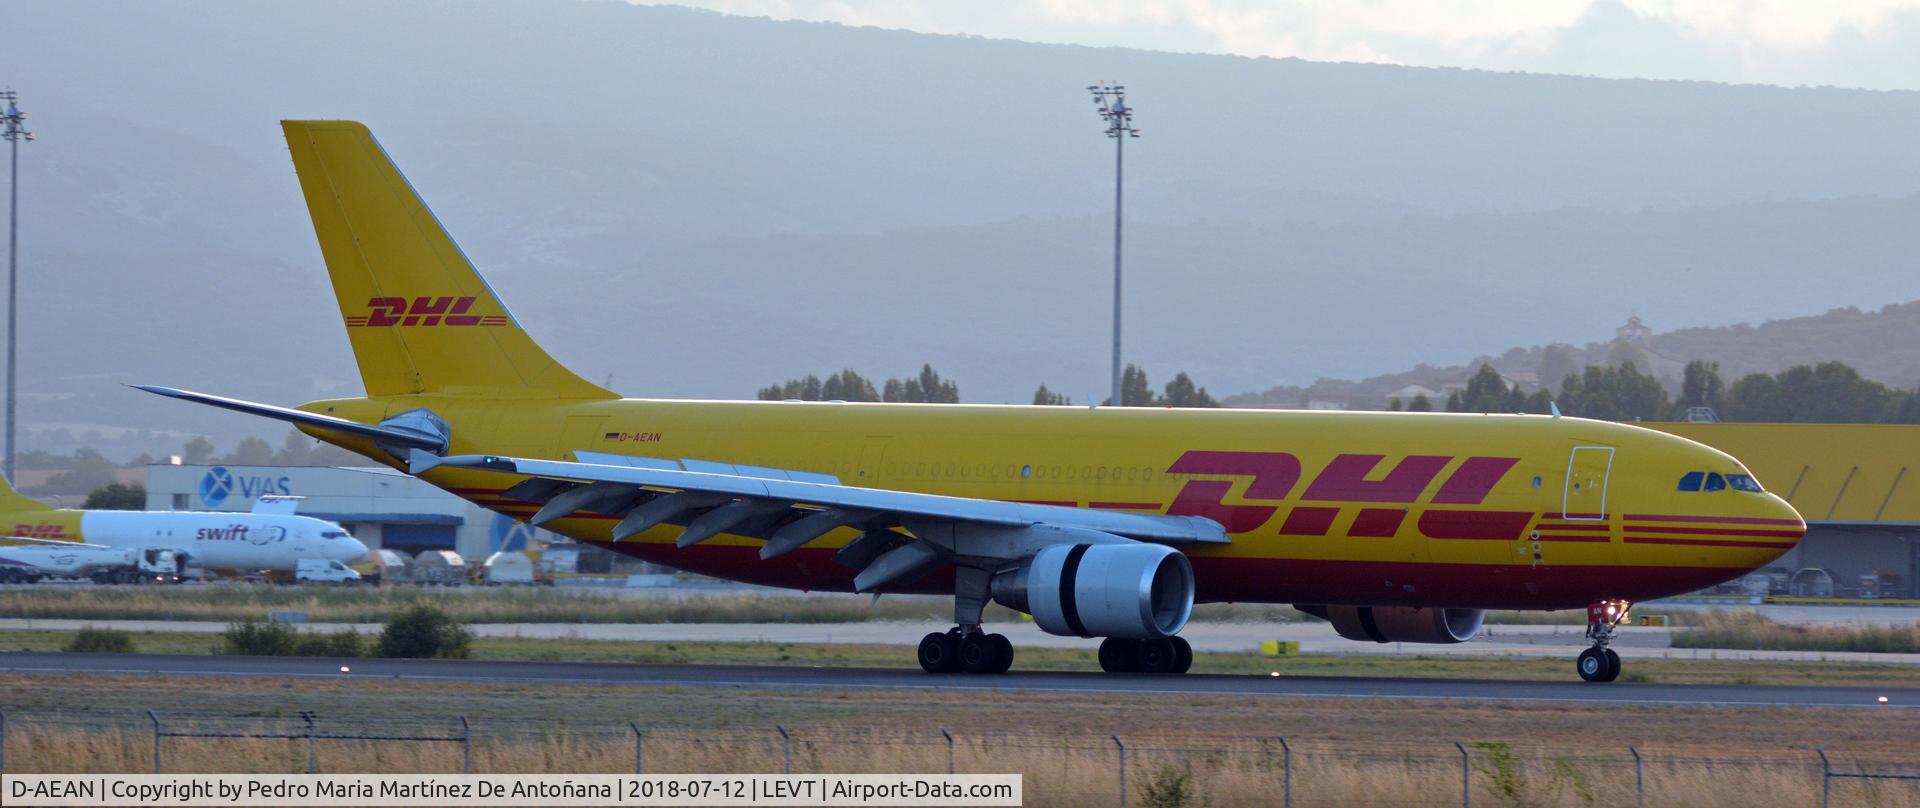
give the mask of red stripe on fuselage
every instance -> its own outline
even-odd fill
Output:
[[[1642,536],[1625,536],[1625,543],[1700,546],[1768,548],[1791,549],[1797,542],[1736,541],[1730,540],[1682,539]]]
[[[1802,520],[1747,517],[1668,515],[1627,514],[1624,518],[1629,521],[1656,522],[1693,522],[1706,523],[1772,525],[1797,527],[1803,524]]]
[[[1799,530],[1787,531],[1763,530],[1748,528],[1739,529],[1713,528],[1671,527],[1655,525],[1642,525],[1628,524],[1625,529],[1654,533],[1692,535],[1718,535],[1756,537],[1774,537],[1798,539],[1804,536],[1804,531]]]

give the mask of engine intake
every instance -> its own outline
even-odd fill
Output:
[[[1108,544],[1057,544],[1044,548],[1016,571],[1001,575],[991,583],[994,601],[1032,615],[1039,628],[1054,635],[1145,639],[1167,637],[1179,632],[1191,616],[1196,580],[1186,556],[1164,545],[1137,543]]]
[[[1340,636],[1346,639],[1384,643],[1399,642],[1450,644],[1468,641],[1477,634],[1483,623],[1487,611],[1479,609],[1296,605],[1299,610],[1328,620]]]

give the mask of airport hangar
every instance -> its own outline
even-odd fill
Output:
[[[1920,439],[1920,425],[1846,424],[1645,423],[1649,427],[1713,445],[1741,459],[1764,485],[1794,505],[1810,525],[1804,541],[1775,565],[1792,580],[1776,585],[1773,594],[1910,598],[1920,594],[1920,478]],[[246,511],[262,493],[304,496],[298,512],[338,522],[371,548],[402,550],[413,555],[423,550],[452,550],[473,561],[500,550],[517,550],[552,539],[552,535],[475,506],[419,480],[386,468],[173,465],[158,464],[148,467],[147,509]],[[1863,576],[1876,576],[1872,592],[1863,591]]]

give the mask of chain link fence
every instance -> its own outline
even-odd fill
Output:
[[[465,772],[806,773],[1022,773],[1028,804],[1148,806],[1345,806],[1378,805],[1487,806],[1692,805],[1737,808],[1782,804],[1920,806],[1920,758],[1913,754],[1780,749],[1564,746],[1483,741],[1412,741],[1091,732],[1072,734],[927,728],[665,727],[613,721],[350,718],[330,720],[313,710],[282,716],[176,714],[157,709],[142,712],[82,710],[0,714],[0,772]]]

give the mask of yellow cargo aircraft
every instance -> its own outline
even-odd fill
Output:
[[[308,434],[409,472],[484,507],[647,561],[738,581],[808,590],[952,594],[956,628],[922,638],[918,661],[927,671],[1004,672],[1013,660],[1010,642],[980,625],[988,601],[1027,613],[1050,634],[1103,638],[1098,659],[1106,671],[1184,672],[1192,650],[1179,635],[1195,602],[1287,602],[1330,621],[1342,636],[1360,641],[1458,643],[1475,636],[1487,609],[1588,609],[1590,643],[1576,667],[1587,681],[1612,681],[1621,667],[1608,642],[1631,602],[1694,591],[1762,567],[1794,546],[1806,531],[1802,518],[1729,455],[1692,441],[1628,425],[1554,416],[621,399],[563,367],[531,340],[362,124],[340,121],[282,123],[367,395],[286,408],[155,386],[148,391],[292,422]],[[630,321],[635,341],[672,339]]]

